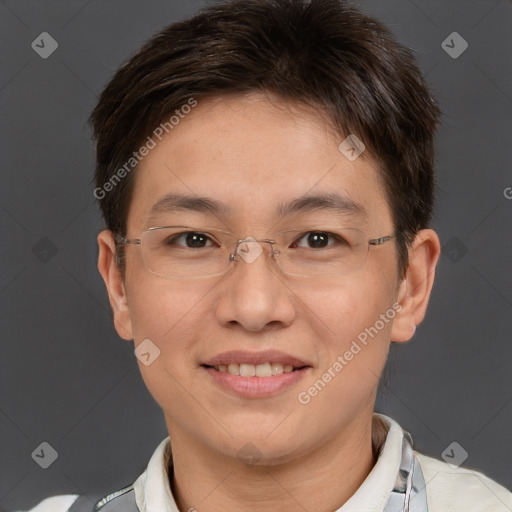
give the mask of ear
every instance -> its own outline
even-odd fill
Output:
[[[133,340],[132,327],[123,278],[118,268],[116,261],[116,250],[113,233],[108,230],[104,230],[98,235],[97,239],[99,247],[98,268],[101,275],[105,283],[113,313],[115,329],[120,337],[126,340]]]
[[[398,302],[402,307],[395,317],[391,333],[391,340],[395,342],[408,342],[414,334],[416,328],[424,319],[434,281],[436,268],[440,255],[441,245],[436,232],[430,229],[425,229],[418,232],[409,251],[409,263],[404,277],[399,287],[398,296]]]

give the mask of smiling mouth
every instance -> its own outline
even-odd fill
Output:
[[[291,365],[287,364],[267,362],[258,365],[241,363],[242,364],[232,363],[225,365],[214,366],[203,364],[202,366],[209,369],[212,369],[220,373],[228,373],[234,376],[249,377],[255,377],[266,378],[296,371],[309,367],[310,366],[295,367]]]

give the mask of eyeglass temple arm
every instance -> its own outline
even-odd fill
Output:
[[[121,235],[117,234],[115,237],[115,243],[117,246],[132,245],[140,245],[141,243],[141,239],[127,239]]]
[[[376,245],[374,246],[380,245],[396,237],[396,234],[392,235],[391,235],[369,240],[368,243],[371,245]]]

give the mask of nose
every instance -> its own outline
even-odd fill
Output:
[[[238,325],[249,331],[258,331],[289,326],[293,321],[296,315],[296,303],[292,290],[288,287],[284,277],[280,272],[277,265],[272,256],[273,247],[269,240],[259,240],[249,237],[239,243],[229,259],[236,260],[233,270],[227,275],[223,281],[216,306],[216,315],[219,322],[226,326]]]

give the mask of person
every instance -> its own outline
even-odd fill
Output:
[[[105,88],[91,116],[97,154],[94,190],[107,225],[99,235],[99,269],[107,289],[118,335],[132,341],[143,380],[163,412],[169,436],[158,445],[144,472],[132,483],[102,498],[94,509],[104,512],[250,511],[381,512],[511,512],[512,493],[482,473],[414,451],[411,435],[390,417],[374,412],[376,395],[391,343],[407,343],[425,316],[440,252],[439,238],[430,225],[435,192],[434,138],[442,113],[411,55],[383,24],[343,0],[237,0],[214,4],[158,33],[119,70]],[[33,512],[91,512],[95,501],[87,496],[63,495],[43,500]]]

